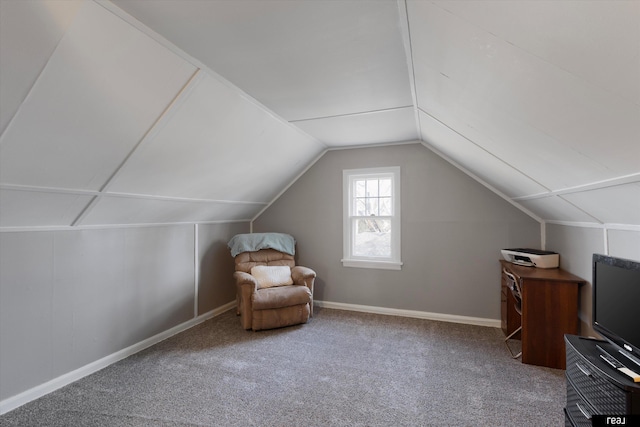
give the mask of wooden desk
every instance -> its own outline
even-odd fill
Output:
[[[564,334],[577,335],[579,326],[578,305],[579,288],[585,281],[579,277],[558,268],[546,269],[520,266],[500,259],[502,268],[515,275],[522,285],[522,317],[513,308],[514,300],[510,290],[507,286],[504,272],[501,273],[501,307],[502,327],[506,336],[522,324],[521,338],[522,344],[522,363],[565,369],[566,365]]]

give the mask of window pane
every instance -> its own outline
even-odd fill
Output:
[[[379,215],[382,216],[392,216],[392,204],[391,200],[393,200],[389,197],[379,198]]]
[[[353,255],[357,256],[372,257],[385,257],[387,258],[391,256],[391,221],[386,219],[368,218],[364,219],[359,219],[355,220],[354,234]]]
[[[353,215],[359,216],[363,216],[367,215],[366,212],[366,204],[365,204],[367,199],[363,198],[359,198],[354,201],[355,205],[353,213]]]
[[[355,193],[355,197],[365,197],[366,195],[366,187],[365,185],[366,181],[362,180],[356,180],[354,183]]]
[[[367,210],[366,215],[369,216],[378,216],[378,199],[376,198],[368,198],[367,201]]]
[[[390,179],[380,179],[379,182],[379,194],[381,197],[384,196],[392,196],[391,192],[392,186],[392,180]]]
[[[367,196],[372,197],[377,197],[378,195],[378,179],[370,179],[368,180],[367,181]]]

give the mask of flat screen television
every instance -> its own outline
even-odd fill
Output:
[[[619,352],[636,363],[640,366],[640,261],[635,261],[597,254],[593,254],[593,275],[592,279],[593,299],[593,329],[618,348]],[[622,358],[618,358],[621,362],[626,363]]]

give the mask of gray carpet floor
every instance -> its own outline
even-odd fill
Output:
[[[416,319],[318,308],[309,324],[261,332],[243,331],[233,310],[225,313],[0,417],[1,426],[437,426],[564,426],[565,384],[564,371],[522,364],[508,355],[500,329]]]

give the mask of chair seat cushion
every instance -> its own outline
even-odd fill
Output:
[[[252,310],[257,310],[274,309],[304,304],[311,302],[311,292],[308,287],[304,286],[287,286],[259,289],[252,294]]]

